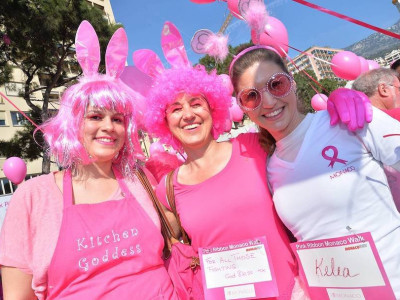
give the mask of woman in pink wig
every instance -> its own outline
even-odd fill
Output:
[[[297,273],[296,263],[289,247],[289,240],[284,227],[276,214],[266,180],[265,168],[267,155],[260,145],[256,133],[243,134],[227,142],[217,142],[218,136],[227,130],[226,123],[230,128],[229,109],[231,103],[232,85],[225,75],[217,75],[215,71],[208,73],[203,66],[192,67],[188,60],[180,34],[173,24],[167,22],[162,31],[162,46],[165,56],[173,68],[165,70],[160,59],[151,50],[140,50],[134,53],[134,62],[137,67],[155,78],[155,83],[148,96],[147,129],[153,136],[159,137],[161,142],[172,146],[175,150],[186,153],[187,158],[184,164],[173,172],[172,179],[177,211],[183,227],[188,234],[193,248],[217,246],[262,236],[266,237],[271,255],[277,291],[270,299],[291,299]],[[166,176],[160,182],[157,188],[157,196],[169,210],[170,205],[166,196]],[[202,294],[196,294],[195,299],[202,299]]]
[[[79,83],[72,86],[64,93],[58,114],[43,125],[41,129],[48,144],[50,153],[64,170],[34,178],[21,185],[12,198],[2,230],[0,248],[4,294],[7,299],[177,299],[161,256],[164,243],[157,214],[148,195],[135,174],[143,156],[138,140],[135,119],[135,103],[137,95],[123,84],[119,77],[125,65],[128,48],[126,35],[123,29],[118,29],[109,42],[106,55],[106,75],[97,74],[100,58],[100,49],[97,36],[91,24],[84,20],[78,30],[76,40],[76,54],[84,73]]]

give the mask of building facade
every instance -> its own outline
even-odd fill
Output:
[[[400,50],[396,49],[397,50],[394,50],[384,56],[384,59],[387,65],[388,66],[389,66],[395,61],[399,59],[400,59]]]
[[[0,140],[10,140],[18,130],[21,130],[28,120],[10,103],[0,95]],[[0,86],[0,91],[22,111],[26,113],[31,110],[21,95],[23,91],[26,77],[20,69],[13,65],[12,79],[4,85]],[[4,175],[2,167],[6,158],[0,156],[0,197],[13,193],[16,187]],[[111,23],[115,23],[115,20],[111,5],[109,0],[86,0],[94,6],[100,8],[104,13],[104,17]],[[49,109],[56,111],[58,109],[59,101],[65,87],[60,87],[52,90],[50,97]],[[27,162],[27,178],[40,174],[42,169],[42,160],[40,159],[31,162]],[[37,91],[30,97],[33,103],[40,106],[43,96],[41,91]],[[46,79],[44,74],[39,76],[35,76],[32,83],[37,86],[43,86]],[[67,76],[77,76],[72,69],[67,69]],[[57,165],[52,165],[53,170],[57,169]]]
[[[332,79],[339,80],[332,71],[329,63],[334,55],[343,50],[324,47],[317,47],[315,46],[308,49],[301,54],[297,56],[288,62],[288,68],[291,73],[294,74],[298,73],[303,70],[313,70],[318,80],[327,78]]]

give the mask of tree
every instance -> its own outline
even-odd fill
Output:
[[[32,139],[35,128],[35,126],[26,120],[24,128],[16,133],[10,141],[4,141],[0,140],[0,155],[6,157],[16,156],[27,160],[32,161],[37,159],[43,157],[42,152],[42,148],[37,145],[43,145],[43,137],[40,131],[36,132],[34,137]],[[36,114],[33,110],[30,114],[30,118],[36,123],[40,121],[40,114]]]
[[[320,89],[319,89],[322,93],[326,93],[328,95],[333,91],[340,87],[342,87],[346,85],[346,81],[338,81],[333,79],[327,78],[319,81],[320,83],[324,88],[324,90]]]
[[[11,78],[12,70],[11,66],[4,61],[1,61],[0,59],[0,85],[4,85],[6,82],[10,81]]]
[[[304,112],[313,112],[313,110],[311,106],[311,100],[312,96],[316,94],[316,93],[312,87],[312,86],[317,87],[317,84],[312,81],[309,77],[302,72],[301,72],[294,74],[294,79],[296,83],[296,86],[297,96],[299,100],[303,105]],[[311,70],[305,70],[306,73],[315,80],[317,80],[315,73]]]
[[[88,20],[93,26],[98,34],[101,45],[104,53],[105,46],[112,34],[118,26],[109,24],[101,10],[90,5],[87,1],[79,0],[0,0],[0,28],[3,38],[5,35],[8,39],[0,39],[0,74],[5,74],[10,64],[22,70],[26,78],[23,89],[22,96],[34,114],[39,115],[38,123],[40,124],[48,119],[50,114],[49,101],[51,91],[55,88],[71,84],[79,74],[68,77],[66,72],[68,68],[78,71],[77,62],[74,56],[74,41],[77,28],[82,20]],[[43,95],[41,106],[34,104],[31,99],[33,92],[42,91]],[[50,159],[44,150],[42,171],[47,174],[50,170]],[[39,86],[35,86],[32,81],[36,75],[46,75],[46,80]],[[9,143],[18,143],[18,135]]]
[[[314,111],[311,105],[311,99],[316,93],[316,92],[324,94],[328,96],[334,90],[340,87],[342,87],[347,83],[344,81],[338,81],[334,79],[330,79],[328,78],[318,81],[315,74],[312,70],[305,70],[306,73],[319,83],[319,85],[311,80],[309,77],[302,72],[300,72],[294,75],[294,79],[296,83],[297,87],[297,95],[303,106],[304,112],[314,112]]]
[[[228,56],[221,62],[217,61],[215,58],[208,55],[205,56],[199,60],[199,64],[201,64],[205,66],[206,70],[210,71],[211,70],[216,69],[218,74],[228,74],[229,72],[229,66],[231,62],[233,59],[233,54],[237,54],[238,53],[243,49],[253,45],[255,45],[251,42],[243,44],[242,44],[236,47],[232,47],[230,44],[228,47]]]

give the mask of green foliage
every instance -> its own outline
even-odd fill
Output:
[[[315,92],[311,85],[316,86],[316,85],[308,76],[301,72],[300,73],[294,74],[294,79],[296,83],[296,86],[297,96],[300,102],[303,106],[304,111],[307,112],[312,112],[313,110],[311,106],[311,99]],[[315,80],[317,80],[315,73],[311,70],[305,70],[306,73]]]
[[[67,65],[78,71],[78,64],[74,55],[74,43],[76,31],[82,20],[88,20],[93,26],[98,34],[102,50],[102,58],[103,60],[106,45],[112,34],[119,25],[110,25],[100,9],[83,0],[0,0],[0,35],[8,37],[0,39],[0,74],[7,74],[7,66],[12,65],[22,70],[26,78],[22,95],[32,112],[40,117],[37,124],[42,124],[49,116],[49,97],[52,90],[57,87],[68,85],[76,79],[76,74],[67,76]],[[26,143],[25,134],[28,135],[29,129],[16,135],[13,140],[16,144],[2,147],[12,148],[16,145],[23,145],[36,146],[33,141]],[[35,87],[32,82],[35,75],[46,74],[47,78],[43,86]],[[37,105],[31,101],[31,95],[37,91],[42,91],[43,95],[42,105]],[[21,144],[17,143],[20,139]]]
[[[0,85],[4,85],[6,82],[10,81],[12,73],[12,69],[10,65],[5,61],[1,61],[0,59]]]
[[[319,82],[324,88],[324,90],[320,89],[322,93],[326,93],[328,95],[333,91],[340,87],[344,87],[346,85],[346,81],[338,81],[333,79],[329,79],[327,78],[319,81]]]
[[[229,46],[229,53],[227,57],[224,61],[217,61],[215,58],[208,55],[205,56],[199,60],[199,64],[200,64],[205,66],[206,70],[210,71],[214,69],[218,70],[217,71],[217,74],[227,74],[229,69],[229,65],[233,58],[232,54],[230,54],[232,48],[233,47]]]
[[[28,120],[23,129],[19,131],[14,135],[12,139],[8,141],[0,140],[0,156],[5,157],[17,156],[25,160],[32,161],[42,157],[43,138],[42,134],[39,130],[35,135],[35,139],[32,138],[35,128]],[[41,116],[33,112],[29,116],[35,123],[40,121]]]
[[[199,60],[199,64],[201,64],[205,66],[206,70],[210,71],[214,69],[218,70],[217,71],[217,74],[228,74],[229,72],[229,66],[231,62],[233,59],[233,55],[235,55],[241,51],[242,49],[255,45],[251,42],[243,44],[242,44],[236,47],[232,47],[230,44],[228,47],[228,56],[221,62],[217,61],[215,58],[208,55],[205,56]]]
[[[307,75],[301,72],[294,75],[294,79],[296,83],[297,89],[297,95],[300,102],[305,113],[310,112],[315,112],[311,106],[311,98],[316,94],[316,90],[318,93],[322,93],[328,96],[334,90],[340,87],[342,87],[347,83],[344,81],[339,81],[332,79],[323,79],[319,81],[319,85],[311,80]],[[315,80],[317,80],[315,73],[311,70],[305,70],[306,73]]]

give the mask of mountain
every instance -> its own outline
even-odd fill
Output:
[[[362,56],[367,59],[371,59],[381,57],[395,49],[400,49],[400,40],[380,33],[374,33],[364,39],[349,46],[344,49],[350,51],[351,51],[360,56]],[[393,25],[386,29],[396,33],[400,33],[400,20]]]

